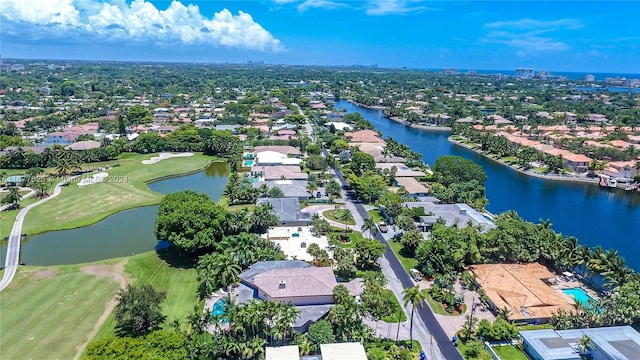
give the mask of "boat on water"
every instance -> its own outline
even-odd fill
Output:
[[[599,184],[601,187],[608,188],[616,188],[618,184],[617,183],[616,179],[606,176],[601,175],[600,178]]]

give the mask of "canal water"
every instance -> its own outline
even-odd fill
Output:
[[[162,245],[156,238],[154,234],[155,221],[157,216],[158,205],[137,208],[116,213],[90,226],[74,229],[50,232],[35,236],[22,242],[20,262],[29,265],[48,266],[89,262],[130,255],[150,251]],[[220,162],[213,162],[204,170],[194,174],[161,180],[148,185],[152,191],[167,194],[189,189],[207,194],[213,200],[219,200],[226,185],[228,173],[227,164]],[[0,263],[4,267],[6,244],[2,248]]]
[[[425,162],[432,165],[440,155],[458,155],[472,160],[483,167],[487,174],[486,191],[489,202],[487,209],[493,213],[515,210],[525,219],[536,222],[540,219],[550,219],[554,230],[568,236],[574,236],[583,244],[590,246],[599,245],[606,249],[615,247],[633,269],[640,272],[640,252],[636,251],[640,243],[640,192],[630,193],[619,190],[602,190],[596,185],[581,183],[572,183],[539,179],[527,176],[467,149],[451,143],[447,140],[449,133],[413,129],[383,117],[382,110],[368,109],[339,99],[335,105],[337,109],[345,108],[349,112],[359,112],[379,130],[385,138],[391,136],[396,140],[411,147],[413,151],[421,153]]]

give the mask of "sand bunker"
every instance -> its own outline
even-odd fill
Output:
[[[82,186],[94,184],[98,183],[103,182],[108,175],[109,174],[105,172],[101,172],[96,174],[95,174],[90,177],[84,178],[78,183],[78,186]]]
[[[144,164],[153,164],[158,162],[164,159],[166,159],[174,157],[188,157],[193,156],[193,153],[180,153],[176,154],[166,153],[162,153],[158,155],[160,156],[155,156],[150,159],[141,161]]]

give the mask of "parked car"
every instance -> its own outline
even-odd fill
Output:
[[[386,233],[388,232],[388,228],[386,223],[384,222],[379,222],[378,226],[381,233]]]

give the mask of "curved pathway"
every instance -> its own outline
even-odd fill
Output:
[[[20,210],[16,218],[8,240],[7,251],[5,263],[5,269],[3,277],[0,283],[0,292],[8,286],[15,276],[19,262],[21,234],[24,219],[29,210],[58,196],[61,192],[62,186],[75,177],[61,182],[56,185],[52,194],[46,198],[27,206]],[[34,194],[29,193],[23,198]]]
[[[321,219],[325,219],[331,226],[336,227],[343,229],[345,228],[345,224],[329,219],[323,215],[323,212],[330,210],[334,210],[336,205],[340,205],[342,209],[352,210],[343,204],[337,203],[333,205],[314,205],[306,207],[300,211],[302,212],[310,214],[310,217],[313,213],[317,213]],[[360,231],[360,228],[357,227],[357,225],[346,225],[347,228],[356,231]],[[351,210],[352,214],[355,213]],[[354,217],[355,220],[355,214]]]

